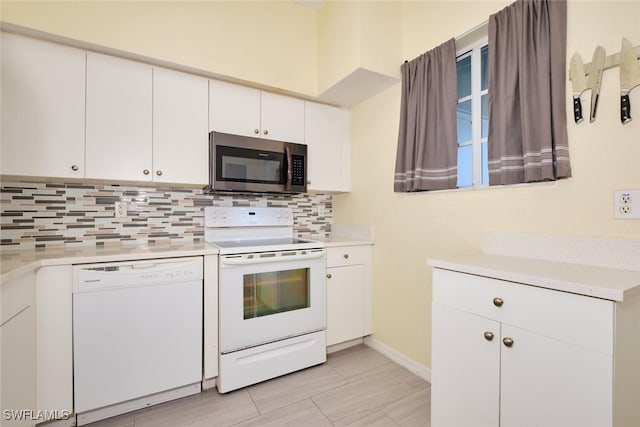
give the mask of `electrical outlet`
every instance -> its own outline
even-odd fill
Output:
[[[640,219],[640,190],[621,190],[615,191],[614,202],[614,218],[621,219]]]
[[[114,216],[117,218],[126,218],[127,216],[127,202],[125,201],[121,201],[119,202],[115,202],[115,212]]]
[[[319,217],[325,217],[326,215],[326,208],[324,204],[321,203],[317,205],[317,213]]]

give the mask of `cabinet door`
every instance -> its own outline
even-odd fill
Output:
[[[342,124],[341,111],[334,107],[311,102],[305,102],[305,142],[308,147],[308,190],[323,191],[341,191],[343,186],[342,181],[343,155],[342,144]]]
[[[454,309],[435,302],[432,307],[432,368],[431,403],[431,426],[436,427],[495,427],[499,425],[500,373],[500,323],[469,313]],[[490,341],[484,336],[489,333],[494,335]]]
[[[60,266],[46,266],[39,269],[36,274],[36,325],[37,335],[36,339],[37,349],[37,405],[39,410],[56,409],[61,412],[73,413],[73,362],[72,339],[72,266],[66,264]]]
[[[262,137],[265,138],[301,144],[305,143],[305,131],[304,127],[305,123],[305,112],[304,101],[294,98],[262,91],[261,96],[261,121]]]
[[[2,380],[0,384],[0,394],[2,398],[2,407],[0,408],[3,412],[2,425],[13,426],[31,426],[35,423],[29,419],[29,414],[24,412],[31,410],[36,414],[36,373],[35,314],[33,306],[29,306],[0,326],[0,332],[2,353],[0,358],[1,362],[0,368]],[[15,414],[14,419],[19,421],[6,421],[4,416],[11,416],[11,413]],[[5,414],[4,410],[15,411]],[[21,419],[19,411],[23,412]]]
[[[612,411],[613,363],[612,356],[503,324],[502,329],[502,338],[511,338],[514,342],[511,348],[499,343],[502,348],[501,403],[501,427],[519,427],[536,426],[559,427],[563,426],[598,427],[610,426],[612,422]]]
[[[27,38],[12,34],[2,33],[1,66],[1,133],[0,170],[2,174],[14,175],[82,178],[84,173],[85,53],[80,50]]]
[[[260,91],[256,89],[241,86],[219,81],[209,80],[210,89],[209,130],[214,131],[247,136],[260,137]]]
[[[86,178],[143,181],[152,181],[152,68],[147,65],[104,55],[88,53],[87,58],[86,152]]]
[[[363,265],[352,265],[350,266],[327,268],[327,317],[326,344],[331,345],[362,337],[364,333],[364,318],[365,314],[364,305],[364,278]]]
[[[208,184],[208,81],[203,78],[161,68],[154,68],[153,76],[153,181],[160,182],[195,184]]]

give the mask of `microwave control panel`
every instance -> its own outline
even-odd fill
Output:
[[[304,156],[292,155],[292,185],[305,185],[305,170],[304,160],[305,160]]]

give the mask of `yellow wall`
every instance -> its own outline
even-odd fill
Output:
[[[317,86],[316,43],[316,12],[289,1],[37,1],[3,1],[0,12],[2,21],[104,46],[175,63],[257,84],[299,93],[315,95]]]
[[[357,69],[362,68],[385,75],[400,78],[398,65],[401,61],[400,43],[401,31],[401,3],[397,1],[370,1],[366,2],[346,1],[329,1],[318,11],[318,92],[322,93]]]
[[[640,237],[640,221],[614,220],[612,206],[614,189],[640,189],[640,88],[632,92],[632,105],[636,106],[635,121],[623,127],[619,119],[619,82],[617,69],[605,70],[597,121],[591,125],[587,120],[578,126],[573,123],[570,107],[570,89],[567,93],[568,128],[573,177],[553,184],[474,191],[459,191],[409,195],[393,193],[393,177],[398,128],[400,93],[399,84],[355,107],[352,111],[352,193],[334,196],[335,223],[372,223],[375,228],[374,266],[374,337],[425,366],[430,366],[431,272],[425,262],[427,258],[481,250],[483,231],[495,230],[553,233],[570,235]],[[403,55],[410,59],[450,38],[471,29],[510,2],[409,2],[403,4]],[[588,63],[596,45],[601,44],[609,54],[619,51],[622,35],[630,38],[635,45],[640,45],[640,2],[587,1],[571,1],[568,6],[568,56],[577,50]],[[588,113],[589,97],[583,96],[583,107]]]
[[[568,125],[574,178],[551,184],[497,189],[405,195],[392,193],[398,126],[400,91],[399,84],[353,108],[352,116],[352,192],[334,197],[334,221],[342,223],[369,223],[375,226],[374,271],[374,337],[421,363],[429,367],[431,280],[426,258],[480,250],[484,230],[505,230],[601,236],[640,236],[640,221],[612,220],[612,202],[614,189],[640,188],[640,88],[631,93],[635,121],[624,127],[619,123],[618,70],[605,71],[597,121],[576,126],[571,120]],[[246,2],[12,2],[2,1],[1,17],[4,21],[192,67],[293,92],[315,95],[318,87],[317,57],[324,58],[317,39],[330,38],[331,26],[316,28],[319,22],[315,12],[288,1]],[[511,1],[416,1],[402,3],[401,59],[410,59],[454,36],[460,35],[487,19],[488,15],[507,5]],[[640,45],[640,1],[570,1],[567,55],[577,50],[588,63],[595,46],[601,43],[610,54],[619,50],[622,35]],[[567,98],[567,115],[571,118],[569,96]],[[588,111],[588,99],[585,95],[583,104]]]

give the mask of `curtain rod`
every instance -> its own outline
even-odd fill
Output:
[[[488,24],[488,19],[487,19],[474,27],[459,35],[453,38],[457,41],[458,41],[471,36],[475,33],[486,27]],[[404,62],[405,64],[409,62],[409,60],[405,60]]]

